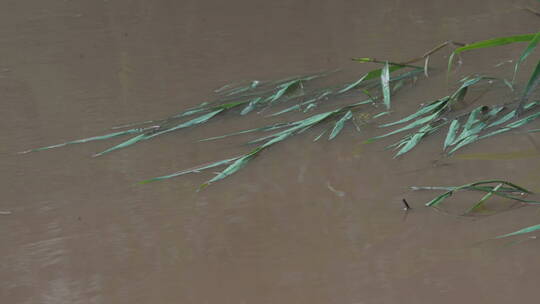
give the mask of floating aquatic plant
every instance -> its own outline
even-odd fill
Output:
[[[414,186],[410,188],[413,190],[427,190],[446,191],[424,204],[429,207],[436,207],[444,202],[448,198],[459,191],[469,191],[485,193],[480,200],[476,201],[471,207],[466,210],[465,214],[469,214],[483,207],[490,198],[495,195],[506,199],[520,202],[526,204],[540,204],[540,201],[528,200],[524,198],[525,195],[532,194],[532,192],[522,187],[510,182],[503,180],[483,180],[459,186],[441,187],[422,187]],[[519,235],[528,233],[540,230],[540,224],[521,229],[517,231],[495,237],[495,239],[499,239]]]
[[[273,124],[214,137],[202,140],[215,140],[238,134],[274,132],[248,142],[256,146],[246,153],[156,178],[146,180],[141,183],[161,180],[225,165],[224,169],[200,187],[205,187],[238,172],[254,158],[273,145],[318,126],[326,125],[323,131],[313,141],[321,139],[328,132],[328,141],[336,138],[350,121],[359,131],[360,126],[356,120],[355,112],[381,104],[386,111],[370,115],[372,120],[389,114],[392,96],[409,80],[416,79],[422,72],[427,77],[430,56],[448,45],[459,46],[451,54],[448,64],[449,71],[454,57],[464,52],[519,42],[529,42],[515,66],[514,75],[518,72],[519,67],[535,49],[540,39],[540,33],[497,38],[466,44],[448,41],[438,45],[421,56],[399,63],[371,58],[353,58],[354,62],[382,64],[381,68],[373,69],[355,80],[342,85],[318,88],[311,83],[333,73],[327,72],[298,76],[271,82],[255,80],[234,85],[226,85],[216,90],[216,99],[185,110],[168,118],[114,127],[123,130],[26,151],[22,153],[46,150],[71,145],[132,135],[132,137],[93,156],[100,156],[156,137],[183,129],[199,126],[226,114],[246,115],[255,112],[259,113],[269,108],[281,105],[286,107],[267,116],[274,117],[297,111],[308,115],[304,119]],[[423,105],[418,111],[394,122],[385,124],[380,127],[404,125],[388,133],[366,140],[372,142],[396,134],[409,131],[402,139],[387,147],[397,149],[396,157],[405,154],[415,147],[427,136],[448,127],[442,149],[449,155],[467,145],[484,138],[516,129],[540,117],[540,112],[533,112],[539,103],[528,101],[540,81],[540,62],[533,72],[520,98],[516,102],[492,107],[480,106],[467,113],[456,113],[453,108],[465,98],[470,87],[493,82],[495,78],[483,76],[466,77],[453,93]],[[322,104],[345,98],[350,100],[348,104],[322,113],[306,114]],[[502,80],[513,91],[513,81]],[[425,62],[422,67],[411,64],[419,61]],[[361,96],[368,96],[366,100],[358,101]],[[524,117],[520,115],[525,112],[532,112]]]
[[[485,204],[487,200],[494,195],[508,199],[517,201],[528,204],[540,204],[540,201],[529,200],[522,198],[527,194],[532,194],[532,192],[522,187],[510,182],[503,180],[483,180],[459,186],[441,187],[422,187],[414,186],[410,188],[413,190],[440,190],[447,191],[424,204],[429,207],[435,207],[441,204],[446,199],[450,197],[458,191],[472,191],[485,193],[485,195],[465,212],[468,213],[477,210]]]

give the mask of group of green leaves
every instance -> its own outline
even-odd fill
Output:
[[[395,158],[411,150],[417,145],[428,135],[436,132],[444,126],[449,124],[448,130],[443,146],[443,150],[450,155],[467,145],[482,139],[518,128],[540,117],[540,112],[533,113],[525,117],[521,117],[524,112],[536,109],[538,102],[529,102],[531,95],[540,82],[540,61],[534,69],[524,90],[516,102],[491,108],[487,106],[480,106],[465,114],[455,115],[452,106],[464,100],[469,88],[486,81],[493,82],[495,78],[482,76],[468,77],[462,80],[461,86],[453,93],[423,106],[416,112],[406,117],[394,122],[381,125],[381,127],[388,127],[405,123],[409,124],[390,132],[364,141],[368,143],[402,132],[416,129],[397,142],[387,147],[398,149]],[[460,47],[453,51],[448,61],[448,72],[451,69],[454,57],[466,51],[499,46],[519,42],[529,42],[516,63],[514,69],[513,82],[520,66],[535,49],[540,41],[540,32],[533,34],[510,36],[481,41]],[[513,85],[507,81],[506,82],[513,90]]]
[[[244,154],[232,158],[228,158],[193,168],[146,180],[140,183],[157,181],[221,166],[225,166],[224,170],[200,186],[202,188],[236,173],[255,157],[272,146],[291,137],[323,124],[331,125],[314,140],[319,140],[329,130],[328,141],[336,138],[348,122],[352,121],[359,128],[353,113],[363,106],[369,106],[375,109],[378,101],[382,97],[385,108],[390,109],[390,94],[403,86],[404,81],[412,79],[422,72],[422,68],[404,64],[384,62],[383,67],[369,71],[356,80],[346,84],[320,89],[308,89],[304,86],[313,80],[326,76],[331,73],[321,73],[303,76],[298,76],[274,82],[251,81],[240,85],[227,85],[215,91],[219,96],[214,102],[206,102],[165,119],[148,121],[116,127],[126,129],[102,135],[70,141],[63,143],[29,150],[21,153],[41,151],[65,146],[132,135],[132,137],[93,156],[99,156],[172,132],[201,125],[225,113],[245,115],[257,110],[264,110],[272,106],[289,103],[293,104],[268,116],[273,117],[296,111],[306,113],[324,102],[329,102],[339,98],[357,99],[351,103],[323,113],[313,114],[303,119],[289,122],[273,124],[266,126],[201,140],[204,141],[218,139],[234,135],[257,132],[275,132],[248,142],[257,145]],[[409,71],[392,76],[397,71],[408,68]],[[373,117],[389,113],[384,111]],[[364,101],[356,101],[362,96]]]
[[[532,204],[536,205],[540,204],[539,201],[524,199],[525,195],[533,194],[532,192],[522,187],[510,182],[503,180],[483,180],[459,186],[441,187],[411,187],[412,190],[441,190],[446,191],[424,204],[429,207],[437,207],[454,194],[459,191],[471,191],[485,193],[481,198],[465,211],[465,215],[468,215],[478,210],[480,210],[492,196],[496,196],[526,204]],[[514,232],[498,236],[495,238],[504,238],[540,230],[540,225],[534,225]]]
[[[395,158],[409,151],[418,145],[423,138],[438,131],[444,126],[449,125],[443,146],[443,151],[450,155],[467,145],[480,140],[518,128],[540,117],[540,110],[527,116],[518,118],[516,108],[512,109],[510,105],[500,105],[491,107],[483,105],[476,107],[470,112],[455,114],[452,107],[464,98],[469,88],[486,81],[493,81],[493,78],[479,76],[471,78],[464,79],[461,86],[452,94],[446,96],[422,106],[418,111],[397,121],[381,125],[380,127],[388,127],[406,123],[406,125],[385,134],[368,139],[364,143],[370,143],[395,134],[416,129],[394,144],[388,146],[388,148],[399,149],[395,156]],[[534,101],[525,105],[523,111],[536,110],[540,102]]]
[[[217,161],[174,173],[146,180],[140,183],[147,183],[157,181],[191,173],[197,173],[204,170],[221,166],[226,166],[224,170],[220,172],[211,179],[201,185],[200,189],[204,188],[213,183],[223,179],[237,172],[245,166],[251,160],[258,155],[272,146],[298,134],[302,133],[317,126],[325,124],[331,125],[313,140],[316,141],[321,139],[326,132],[330,131],[328,140],[331,140],[340,134],[347,122],[354,121],[353,113],[363,106],[373,106],[379,98],[368,94],[369,98],[365,100],[346,105],[333,110],[312,115],[304,119],[290,122],[274,124],[258,128],[241,131],[201,140],[203,141],[220,139],[235,135],[258,132],[266,132],[275,131],[274,133],[251,140],[248,144],[258,144],[255,148],[250,149],[247,153],[235,157]],[[337,94],[343,94],[355,88],[370,86],[374,84],[367,81],[381,77],[380,87],[396,82],[413,77],[417,74],[421,72],[421,68],[415,68],[411,71],[392,77],[389,76],[390,72],[389,64],[385,64],[385,68],[372,71],[362,76],[359,81],[348,84],[340,89],[336,90]],[[273,114],[270,116],[280,115],[286,112],[294,110],[298,106],[303,105],[307,102],[303,102]],[[307,100],[311,103],[316,102],[322,97],[318,97]],[[396,64],[392,71],[400,70],[403,67]],[[334,94],[332,91],[328,90],[321,94],[331,95]],[[384,75],[388,72],[388,76]]]
[[[183,111],[166,119],[146,121],[139,124],[121,126],[124,130],[30,150],[23,153],[50,149],[70,145],[131,135],[132,137],[95,155],[100,156],[116,150],[128,147],[140,142],[183,129],[202,125],[226,113],[244,115],[273,106],[290,104],[283,109],[268,116],[277,116],[296,111],[306,113],[315,109],[323,102],[329,102],[343,96],[352,99],[349,104],[323,113],[311,114],[302,120],[280,123],[211,138],[207,140],[227,137],[231,135],[258,132],[276,132],[258,138],[248,143],[256,145],[245,154],[148,180],[142,183],[160,180],[225,165],[225,169],[202,185],[202,187],[223,179],[237,172],[255,157],[272,146],[291,137],[324,124],[330,124],[315,140],[322,138],[325,133],[329,130],[328,140],[336,138],[348,122],[353,122],[358,129],[354,113],[364,106],[381,104],[386,111],[373,115],[372,119],[388,114],[391,107],[391,94],[401,87],[406,80],[416,78],[422,71],[427,75],[428,56],[450,43],[445,42],[419,58],[402,63],[382,61],[371,58],[353,58],[357,62],[381,63],[382,67],[369,71],[356,80],[344,85],[319,89],[307,89],[305,85],[330,73],[321,73],[294,77],[273,82],[252,81],[238,85],[227,85],[215,91],[218,95],[217,99]],[[372,142],[401,132],[410,131],[407,135],[388,147],[397,149],[396,157],[408,152],[415,147],[427,136],[449,125],[443,148],[449,155],[461,148],[478,140],[515,129],[540,117],[540,111],[525,117],[518,116],[523,112],[536,109],[537,102],[527,102],[540,80],[540,69],[538,63],[517,105],[513,109],[507,105],[494,107],[480,106],[468,113],[456,115],[453,110],[455,105],[464,99],[469,88],[494,79],[482,76],[469,77],[462,80],[458,89],[453,93],[422,106],[418,111],[397,121],[380,126],[389,127],[401,124],[406,124],[394,131],[366,140]],[[529,42],[515,66],[514,75],[518,72],[519,67],[534,50],[540,40],[540,33],[491,39],[461,46],[454,50],[449,60],[449,70],[455,57],[466,51],[498,46],[518,42]],[[425,60],[424,68],[409,64],[419,60]],[[360,96],[367,96],[368,100],[358,101]],[[409,71],[396,75],[401,69],[409,69]]]

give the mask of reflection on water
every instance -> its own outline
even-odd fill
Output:
[[[262,116],[217,121],[195,130],[188,130],[96,159],[88,157],[111,143],[94,143],[21,156],[16,151],[102,133],[107,127],[130,122],[164,117],[210,98],[209,92],[225,84],[250,79],[272,79],[340,67],[361,75],[367,67],[351,64],[350,57],[367,56],[400,60],[414,57],[448,39],[467,42],[497,36],[533,32],[538,26],[539,18],[517,7],[537,4],[502,1],[471,1],[458,4],[447,1],[266,1],[68,1],[44,0],[40,1],[5,1],[0,4],[0,91],[3,131],[0,135],[3,199],[0,208],[1,233],[0,295],[5,303],[453,303],[457,301],[503,303],[519,300],[530,304],[537,296],[538,242],[533,240],[505,247],[505,242],[478,242],[540,221],[537,213],[529,207],[475,220],[437,213],[422,206],[434,193],[410,193],[409,185],[459,185],[476,179],[505,178],[538,190],[537,133],[526,135],[506,134],[469,147],[454,159],[440,159],[440,142],[434,138],[402,159],[393,160],[391,152],[382,152],[384,144],[360,145],[362,140],[380,132],[372,125],[359,134],[350,125],[336,140],[311,143],[314,136],[301,136],[274,147],[236,175],[197,194],[194,189],[209,176],[195,175],[143,186],[134,184],[139,180],[244,152],[243,139],[200,143],[196,140],[261,124]],[[447,93],[443,74],[445,57],[430,63],[440,69],[394,100],[395,118],[410,112],[406,110]],[[493,67],[506,59],[519,57],[520,46],[503,48],[465,57],[460,73],[483,71],[511,74],[512,64]],[[402,199],[406,198],[413,208],[404,218]],[[452,200],[457,206],[466,204],[465,198]]]

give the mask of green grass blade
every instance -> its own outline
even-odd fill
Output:
[[[479,117],[482,111],[482,107],[478,107],[471,111],[471,112],[466,122],[463,127],[464,130],[467,130],[471,128],[475,123],[479,121]]]
[[[458,54],[466,51],[484,48],[500,46],[513,43],[520,42],[525,42],[530,41],[536,37],[536,33],[532,34],[528,34],[503,37],[496,38],[480,41],[473,43],[457,48],[454,52]]]
[[[234,157],[236,158],[232,158],[215,162],[211,163],[211,164],[199,166],[195,168],[180,171],[167,175],[157,177],[149,179],[139,182],[139,184],[146,184],[152,182],[168,179],[191,173],[198,173],[204,170],[224,165],[228,164],[236,160],[241,157]]]
[[[461,53],[467,51],[485,48],[500,46],[518,42],[524,42],[531,41],[537,35],[535,34],[516,35],[514,36],[502,37],[480,41],[463,46],[454,50],[451,55],[448,62],[448,73],[451,69],[453,59],[456,55]]]
[[[263,127],[246,130],[240,131],[219,136],[212,137],[200,140],[199,139],[200,142],[221,139],[232,136],[250,133],[257,132],[271,131],[274,130],[292,126],[295,124],[293,123],[279,123],[277,124]]]
[[[446,150],[449,146],[453,145],[456,139],[457,132],[460,126],[459,121],[456,119],[454,119],[450,125],[446,138],[444,142],[443,150]]]
[[[225,108],[222,108],[217,110],[203,115],[195,118],[186,122],[182,123],[171,128],[156,132],[148,136],[147,140],[148,139],[167,133],[181,129],[190,127],[207,122],[209,120],[218,114],[225,110]]]
[[[534,90],[538,85],[540,82],[540,60],[539,60],[525,88],[521,98],[520,105],[524,104],[530,97]],[[519,108],[518,111],[519,113]]]
[[[476,210],[482,206],[488,199],[504,185],[505,184],[501,183],[496,186],[490,191],[483,196],[475,205],[466,211],[466,213],[469,213]]]
[[[387,109],[388,110],[389,110],[391,105],[390,104],[391,100],[390,99],[390,88],[389,84],[390,78],[389,66],[388,62],[386,62],[381,72],[381,84],[383,96],[383,102]]]
[[[322,138],[324,135],[328,130],[324,130],[324,131],[320,133],[317,137],[314,138],[313,142],[315,142]]]
[[[329,140],[331,140],[335,138],[341,131],[343,129],[344,125],[348,120],[352,118],[352,111],[349,110],[343,117],[336,122],[334,127],[329,136]]]
[[[371,71],[363,75],[361,78],[354,82],[346,86],[342,89],[337,92],[339,94],[345,93],[361,85],[363,82],[380,77],[382,72],[382,68],[380,68]],[[399,65],[394,65],[390,64],[389,70],[389,74],[393,72],[406,67],[407,66]]]
[[[447,96],[443,98],[433,102],[423,107],[418,111],[400,120],[394,122],[381,125],[378,127],[386,127],[407,122],[437,109],[439,107],[444,103],[448,101],[449,97],[450,96]]]
[[[452,195],[453,191],[449,191],[447,192],[442,194],[433,199],[425,204],[428,207],[432,207],[436,206],[442,202],[443,200]]]
[[[339,91],[337,92],[340,94],[345,93],[355,88],[361,84],[368,76],[368,74],[366,74],[361,77],[361,78],[356,81],[352,83],[351,83]]]
[[[96,157],[101,156],[107,153],[120,149],[130,146],[142,140],[144,140],[149,136],[145,134],[140,134],[130,139],[110,148],[94,155],[92,156]]]
[[[461,186],[460,187],[466,188],[470,186],[474,186],[486,184],[501,183],[502,183],[524,193],[526,193],[531,194],[532,192],[522,187],[510,182],[503,180],[497,179],[493,179],[495,180],[483,180],[479,181],[469,184]]]
[[[491,123],[487,126],[489,128],[506,123],[507,122],[513,118],[515,117],[516,110],[513,110],[502,117],[496,121],[495,121]]]
[[[79,144],[94,141],[104,140],[125,135],[141,133],[153,129],[151,128],[138,128],[117,132],[115,132],[99,136],[97,136],[81,139],[70,141],[64,143],[43,147],[33,149],[21,152],[18,153],[22,154],[46,150],[56,148],[62,147],[73,144]]]
[[[512,236],[519,235],[532,232],[539,230],[540,230],[540,224],[538,225],[536,225],[521,229],[517,231],[510,233],[502,235],[495,237],[497,239],[504,238]]]
[[[514,69],[514,74],[512,79],[512,83],[514,83],[516,75],[518,71],[520,64],[525,61],[528,56],[534,51],[537,45],[540,40],[540,32],[539,32],[535,34],[535,35],[521,55],[517,62],[516,63]]]
[[[540,111],[536,113],[523,118],[511,123],[507,124],[506,127],[511,128],[515,128],[520,127],[530,122],[531,122],[539,117],[540,117]]]
[[[371,118],[376,119],[383,116],[391,114],[391,112],[389,111],[386,111],[373,115],[373,117]]]
[[[511,128],[502,128],[497,130],[496,130],[489,133],[483,135],[478,138],[480,139],[485,139],[485,138],[500,134],[512,130]]]
[[[504,84],[513,92],[514,92],[514,85],[506,79],[503,79]]]
[[[291,132],[284,133],[279,136],[277,136],[273,138],[261,146],[262,149],[270,147],[272,145],[282,141],[291,136],[294,134],[294,131],[289,131]],[[300,132],[304,131],[306,128],[300,131]],[[311,126],[307,127],[308,128]]]
[[[256,149],[237,159],[231,164],[226,168],[211,179],[205,183],[201,185],[200,189],[204,188],[211,184],[215,182],[223,179],[235,173],[247,165],[248,162],[262,150],[261,148],[256,148]]]
[[[269,117],[273,117],[276,116],[296,110],[300,110],[303,105],[311,103],[316,101],[316,99],[311,99],[309,100],[292,106],[277,112],[270,115],[269,116]]]
[[[245,108],[241,111],[240,115],[245,115],[253,111],[262,100],[262,97],[257,97],[253,99],[252,99]]]
[[[389,136],[408,130],[418,127],[435,119],[439,114],[438,112],[437,112],[433,114],[419,119],[401,128],[379,136],[373,137],[365,141],[365,143],[370,143],[382,138]]]
[[[409,151],[415,147],[421,140],[423,138],[429,133],[436,129],[437,129],[437,127],[433,127],[429,125],[426,125],[420,129],[408,140],[406,144],[401,147],[401,148],[394,157],[395,158],[396,158]]]
[[[478,140],[479,138],[479,136],[475,134],[465,138],[458,143],[457,143],[455,147],[448,152],[448,156],[452,154],[463,147]]]
[[[298,79],[287,82],[278,86],[278,90],[272,95],[268,97],[266,101],[270,102],[274,102],[276,101],[285,95],[294,91],[302,86],[302,81],[306,79],[303,78],[302,79]]]

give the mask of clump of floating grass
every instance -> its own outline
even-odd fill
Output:
[[[233,135],[246,133],[278,131],[250,142],[250,144],[263,143],[242,155],[145,181],[142,183],[169,178],[220,166],[227,166],[223,171],[203,185],[204,187],[229,176],[237,172],[263,151],[275,144],[314,127],[333,121],[314,141],[318,140],[329,131],[328,139],[332,140],[338,136],[349,121],[359,130],[354,113],[360,105],[369,104],[374,106],[379,99],[387,111],[370,116],[374,119],[390,113],[392,95],[403,86],[405,80],[414,79],[423,71],[427,78],[429,59],[432,54],[451,44],[460,46],[453,51],[449,64],[450,68],[454,56],[466,51],[518,42],[529,41],[529,45],[524,51],[515,68],[516,74],[519,66],[535,48],[540,38],[539,34],[530,34],[499,38],[473,43],[468,45],[447,41],[435,47],[419,57],[400,63],[370,58],[353,58],[355,62],[383,64],[382,68],[371,70],[356,80],[345,85],[319,89],[306,89],[305,84],[319,78],[329,75],[327,72],[293,77],[272,82],[264,82],[255,80],[235,85],[227,85],[214,91],[219,95],[217,99],[183,111],[164,119],[147,121],[116,127],[126,130],[25,151],[30,152],[46,150],[81,143],[129,135],[134,136],[94,156],[100,156],[116,150],[128,147],[140,142],[183,129],[202,125],[226,113],[245,115],[254,112],[259,112],[277,104],[293,104],[268,116],[278,116],[294,111],[306,113],[317,108],[320,103],[331,101],[341,96],[357,98],[358,93],[366,95],[370,98],[364,102],[351,101],[349,105],[327,112],[313,115],[301,120],[285,123],[280,123],[219,136],[205,140],[224,138]],[[536,106],[538,102],[529,103],[528,99],[540,81],[540,63],[533,73],[515,109],[509,110],[507,106],[497,106],[493,108],[481,106],[468,113],[458,115],[454,114],[453,105],[461,102],[465,97],[469,88],[485,81],[492,82],[494,78],[482,76],[469,77],[462,80],[461,86],[453,93],[429,103],[416,112],[402,119],[380,126],[387,127],[402,124],[407,124],[386,134],[366,140],[372,142],[401,132],[412,131],[400,140],[387,147],[397,149],[396,157],[406,153],[414,148],[427,136],[437,132],[449,124],[448,132],[444,141],[443,150],[450,155],[459,149],[478,140],[518,128],[540,117],[539,112],[520,118],[521,112],[528,111]],[[406,68],[413,70],[393,76],[394,72]],[[423,68],[409,64],[424,60]],[[513,90],[512,82],[504,81],[503,82]],[[373,91],[380,92],[379,97]]]
[[[20,153],[37,152],[71,145],[103,140],[130,135],[135,136],[93,156],[100,156],[119,149],[128,147],[142,141],[175,131],[204,124],[218,116],[228,112],[239,109],[236,113],[245,115],[255,110],[282,102],[290,101],[302,96],[309,96],[317,93],[304,91],[304,84],[311,81],[331,74],[331,71],[303,76],[297,76],[273,82],[266,83],[255,80],[239,86],[225,86],[215,91],[219,96],[215,101],[202,103],[198,106],[188,109],[164,119],[156,120],[150,120],[139,123],[129,124],[112,128],[117,129],[130,128],[130,129],[82,139],[75,140],[25,151]],[[135,126],[149,125],[153,126],[131,128]]]
[[[535,120],[540,117],[540,112],[537,108],[540,102],[536,101],[528,103],[524,106],[522,112],[538,110],[529,115],[518,119],[519,107],[514,104],[514,109],[510,109],[512,103],[504,105],[488,106],[483,105],[475,108],[469,112],[455,115],[452,107],[464,100],[469,88],[485,82],[492,83],[496,78],[482,76],[466,77],[462,81],[462,85],[452,94],[426,104],[416,112],[397,121],[381,125],[382,128],[408,123],[407,124],[390,132],[369,139],[364,142],[369,143],[406,131],[417,129],[404,137],[399,141],[386,147],[398,150],[394,157],[398,157],[408,152],[418,145],[425,137],[440,130],[444,126],[449,125],[443,145],[443,150],[447,155],[451,155],[460,149],[470,144],[489,137],[516,129]]]
[[[492,78],[481,76],[465,79],[462,84],[453,94],[445,96],[437,100],[431,102],[423,106],[416,112],[397,121],[381,125],[380,127],[388,127],[407,123],[406,125],[385,134],[368,139],[364,143],[370,143],[395,134],[418,128],[418,130],[405,136],[401,141],[387,147],[392,148],[399,149],[395,156],[395,158],[411,150],[425,137],[429,134],[436,132],[440,128],[448,123],[447,115],[450,113],[453,105],[463,100],[467,92],[468,88],[484,80],[491,80]],[[456,129],[457,123],[453,122],[451,129]],[[452,145],[454,140],[452,138]]]
[[[483,206],[493,195],[528,204],[540,204],[540,201],[527,200],[522,197],[527,194],[532,194],[532,192],[522,187],[510,182],[503,180],[483,180],[459,186],[441,187],[421,187],[415,186],[410,188],[413,190],[441,190],[446,191],[428,202],[425,205],[429,207],[436,207],[441,204],[455,193],[459,191],[472,191],[486,193],[481,199],[473,204],[466,212],[466,214],[477,210]]]
[[[231,136],[242,134],[258,132],[266,132],[284,129],[275,133],[252,140],[247,144],[260,144],[257,147],[240,156],[217,161],[167,175],[149,179],[141,182],[143,184],[175,177],[191,173],[198,173],[204,170],[221,166],[226,166],[224,170],[220,172],[214,177],[201,185],[199,189],[203,189],[213,183],[221,180],[237,172],[248,164],[251,160],[270,147],[291,137],[304,132],[314,127],[333,121],[333,126],[325,130],[313,140],[318,141],[330,128],[331,130],[327,140],[332,140],[340,134],[347,122],[352,121],[354,124],[354,117],[353,113],[358,110],[361,106],[368,105],[373,106],[378,98],[368,94],[369,99],[357,102],[326,112],[313,115],[301,120],[291,122],[274,124],[258,128],[240,131],[201,140],[202,141],[221,139]],[[413,66],[397,64],[392,65],[394,72],[405,67],[414,68],[409,72],[403,73],[394,77],[390,77],[390,64],[386,63],[385,66],[388,67],[388,79],[381,77],[383,73],[384,68],[374,70],[369,72],[353,83],[345,85],[342,89],[334,91],[327,90],[321,92],[314,98],[270,115],[273,116],[280,115],[290,111],[299,109],[307,104],[313,104],[327,96],[341,95],[353,89],[370,87],[370,88],[387,85],[389,86],[393,82],[397,82],[414,77],[423,71],[422,68]],[[380,83],[368,82],[381,76]]]
[[[328,140],[335,138],[342,130],[346,122],[352,119],[353,111],[360,106],[374,102],[371,99],[346,106],[330,111],[313,115],[305,119],[287,123],[276,124],[264,127],[237,132],[217,137],[210,138],[204,140],[210,140],[219,139],[234,135],[255,132],[266,132],[272,130],[284,129],[268,135],[254,139],[248,144],[260,144],[243,155],[242,155],[195,167],[195,168],[184,170],[171,174],[150,179],[140,182],[143,184],[175,177],[191,173],[198,173],[204,170],[221,166],[226,166],[224,170],[220,172],[214,177],[201,185],[200,190],[237,172],[249,163],[248,162],[265,150],[276,144],[330,120],[334,120],[334,124]]]
[[[381,69],[375,69],[354,82],[343,87],[306,90],[304,85],[309,82],[329,75],[335,71],[292,77],[273,82],[263,82],[256,80],[235,86],[227,85],[214,91],[220,96],[214,102],[205,102],[193,108],[188,109],[164,119],[147,121],[115,127],[114,129],[130,128],[130,129],[87,138],[80,139],[24,151],[22,153],[42,151],[71,145],[103,140],[130,135],[134,136],[93,156],[99,156],[172,132],[204,124],[226,113],[236,113],[242,115],[246,115],[256,110],[260,110],[280,103],[293,102],[294,105],[271,115],[276,116],[296,110],[302,110],[306,112],[315,108],[321,102],[330,98],[340,96],[362,87],[367,88],[376,88],[382,85],[388,85],[392,81],[401,80],[415,76],[415,71],[406,73],[395,79],[389,79],[390,69],[385,70],[389,80],[378,83],[371,80],[381,75]],[[408,67],[418,70],[418,67],[393,64],[391,70],[395,71]],[[153,125],[151,126],[131,128],[135,126]]]

